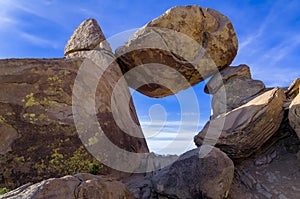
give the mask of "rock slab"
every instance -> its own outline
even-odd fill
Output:
[[[21,198],[32,199],[48,199],[52,198],[73,199],[95,199],[97,198],[114,199],[120,198],[125,199],[133,199],[133,197],[124,184],[118,181],[101,176],[97,176],[89,174],[84,173],[80,173],[73,176],[67,176],[60,178],[52,178],[32,185],[28,184],[23,186],[4,195],[0,196],[1,199],[17,199]]]
[[[194,139],[196,145],[199,146],[206,142],[211,143],[216,143],[216,146],[226,153],[230,158],[244,158],[249,156],[258,150],[279,128],[283,118],[283,103],[286,99],[283,89],[275,88],[262,94],[245,104],[208,122],[203,129]]]

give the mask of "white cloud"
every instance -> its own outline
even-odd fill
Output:
[[[54,41],[45,39],[35,35],[30,34],[23,32],[19,32],[19,35],[23,38],[32,43],[39,46],[46,47],[47,47],[47,46],[55,49],[59,49],[62,47],[59,44]]]

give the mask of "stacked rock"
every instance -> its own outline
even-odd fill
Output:
[[[223,113],[228,112],[248,102],[265,90],[265,86],[263,82],[258,80],[253,80],[251,77],[250,68],[246,65],[238,65],[240,66],[232,67],[234,66],[227,67],[216,74],[212,77],[206,85],[204,91],[209,94],[213,94],[212,103],[212,111],[213,109],[212,119]]]

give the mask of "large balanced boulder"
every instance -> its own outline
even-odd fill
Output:
[[[283,90],[275,87],[274,89],[267,91],[245,104],[208,122],[200,133],[193,139],[198,147],[207,142],[212,142],[216,143],[216,146],[226,153],[230,158],[244,158],[249,156],[258,150],[279,128],[283,118],[283,103],[286,98]]]
[[[296,96],[294,99],[293,99],[289,107],[289,116],[288,114],[290,126],[294,129],[296,133],[300,140],[300,96],[299,92],[300,88],[298,84],[298,91],[293,92],[298,94]],[[300,84],[300,81],[299,82]]]
[[[232,160],[223,152],[216,148],[207,146],[200,147],[211,151],[204,157],[200,157],[200,148],[189,151],[180,156],[178,160],[171,165],[157,172],[152,178],[152,183],[154,187],[154,191],[160,196],[164,196],[167,198],[189,198],[193,199],[202,198],[206,198],[219,199],[226,198],[232,182],[234,174],[234,166]]]
[[[90,174],[83,173],[72,176],[67,176],[60,178],[54,178],[43,181],[32,185],[28,184],[18,188],[4,195],[0,196],[1,199],[20,199],[18,198],[27,199],[48,199],[52,198],[71,199],[83,198],[90,199],[102,198],[109,199],[133,199],[133,197],[124,184],[118,181],[101,176],[95,176]]]
[[[103,146],[98,144],[92,134],[78,134],[74,121],[74,108],[78,107],[90,106],[89,96],[95,96],[95,116],[96,120],[100,125],[105,135],[114,145],[123,150],[135,153],[145,153],[149,151],[138,121],[132,101],[126,99],[130,98],[129,90],[126,84],[122,84],[119,88],[118,98],[112,96],[113,91],[122,74],[118,64],[114,60],[112,53],[97,51],[99,61],[96,68],[101,69],[107,62],[111,63],[100,79],[96,79],[98,85],[95,89],[95,93],[89,91],[89,84],[82,88],[75,87],[83,91],[78,95],[74,94],[74,82],[80,68],[84,65],[90,69],[90,74],[86,74],[86,79],[82,79],[83,86],[92,79],[95,67],[91,62],[87,62],[82,59],[10,59],[0,60],[0,187],[14,188],[28,182],[35,182],[52,177],[59,177],[80,172],[93,172],[93,168],[101,168],[102,164],[84,148],[93,145],[98,145],[97,151],[110,160],[110,156],[106,151],[102,151]],[[118,124],[126,124],[131,126],[127,129],[121,128]],[[87,118],[83,118],[82,124],[91,121]],[[118,108],[118,112],[113,114],[112,107]],[[74,107],[74,100],[81,101]]]
[[[127,43],[116,50],[116,56],[124,74],[128,73],[125,77],[131,87],[150,97],[160,98],[166,96],[171,95],[198,83],[231,63],[236,55],[238,47],[237,38],[232,24],[227,17],[212,9],[207,9],[196,6],[178,6],[168,10],[161,16],[153,20],[137,31]],[[132,69],[136,69],[131,72],[128,72]]]

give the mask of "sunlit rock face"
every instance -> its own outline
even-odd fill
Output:
[[[180,91],[198,83],[213,74],[219,69],[226,67],[231,63],[236,55],[238,47],[237,38],[232,24],[227,17],[212,9],[207,9],[196,6],[178,6],[168,10],[164,14],[153,20],[137,31],[127,43],[116,50],[116,56],[124,74],[125,73],[140,66],[144,67],[139,71],[126,77],[129,86],[150,97],[159,98],[174,94]],[[160,66],[155,67],[157,63],[167,67]]]
[[[299,139],[300,139],[300,96],[299,92],[300,88],[300,78],[293,82],[287,91],[287,96],[292,100],[290,105],[289,108],[289,121],[291,126],[295,131]]]
[[[278,129],[283,118],[283,104],[286,98],[283,90],[275,87],[274,89],[267,91],[245,104],[227,113],[223,114],[216,118],[209,121],[198,135],[195,136],[194,140],[197,146],[201,146],[205,142],[215,142],[217,147],[219,148],[232,158],[243,158],[248,157],[257,151]]]

